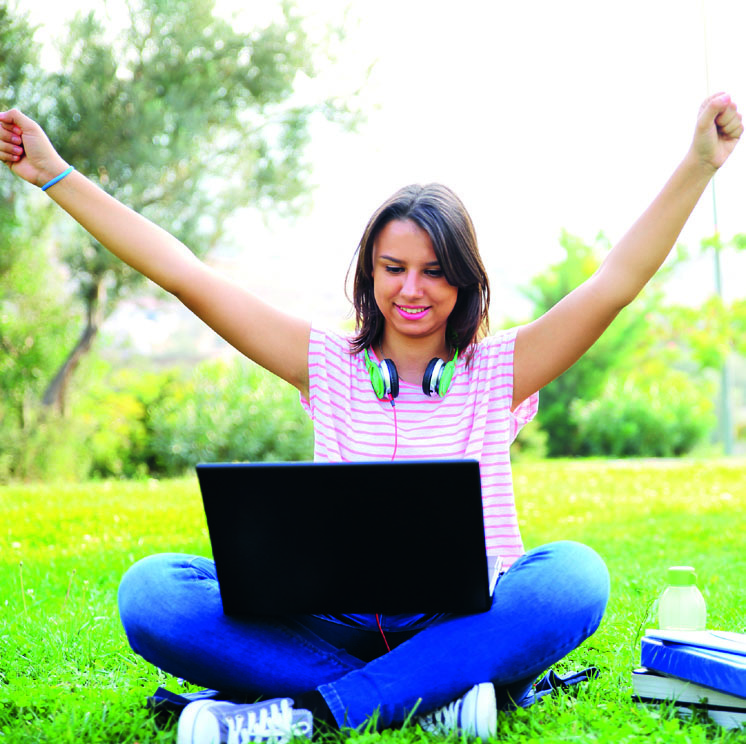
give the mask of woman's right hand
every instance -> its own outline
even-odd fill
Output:
[[[32,184],[42,186],[65,170],[67,165],[55,150],[42,128],[34,121],[16,109],[0,112],[0,161],[5,162],[12,172]]]

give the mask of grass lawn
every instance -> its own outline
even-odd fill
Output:
[[[179,690],[178,681],[153,669],[130,651],[118,621],[115,595],[121,575],[136,559],[157,551],[208,552],[209,544],[195,478],[178,481],[6,486],[0,494],[0,744],[50,742],[174,742],[176,722],[158,721],[144,709],[144,700],[160,683]],[[579,540],[595,548],[607,562],[612,578],[612,597],[600,630],[559,667],[560,671],[592,665],[601,667],[601,678],[568,694],[546,698],[534,707],[500,717],[498,739],[510,742],[566,741],[581,742],[626,741],[665,742],[746,741],[746,732],[724,731],[702,719],[682,721],[666,710],[639,709],[630,702],[629,673],[639,660],[639,639],[670,564],[694,564],[708,605],[708,627],[746,631],[746,461],[589,461],[522,463],[515,467],[515,486],[526,547],[564,538]],[[416,729],[380,733],[348,732],[341,738],[414,741],[429,739]]]

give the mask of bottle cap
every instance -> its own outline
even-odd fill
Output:
[[[668,583],[673,586],[687,586],[696,585],[696,577],[695,568],[688,566],[675,566],[668,569]]]

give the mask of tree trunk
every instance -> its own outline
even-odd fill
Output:
[[[103,277],[97,277],[96,282],[85,297],[86,307],[86,325],[80,338],[48,386],[42,399],[42,403],[45,407],[54,408],[60,415],[65,416],[66,397],[68,386],[74,372],[84,355],[88,353],[104,319],[103,302],[105,292],[103,284]]]

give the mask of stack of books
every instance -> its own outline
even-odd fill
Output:
[[[647,630],[641,641],[641,667],[632,672],[633,695],[637,702],[648,704],[670,701],[685,713],[697,708],[705,710],[709,717],[722,726],[729,728],[737,728],[746,723],[746,634],[712,630],[696,631]]]

